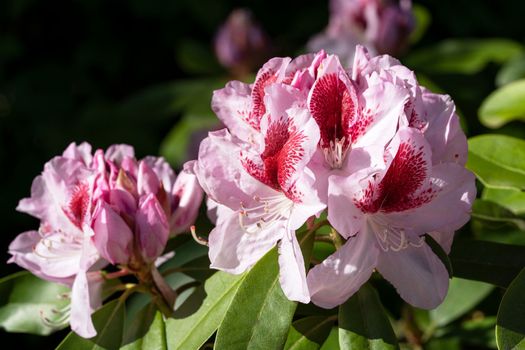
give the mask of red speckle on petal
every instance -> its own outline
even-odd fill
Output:
[[[67,208],[64,209],[64,211],[67,216],[75,226],[81,228],[88,209],[89,201],[89,189],[87,184],[83,183],[79,183],[74,189],[70,198]]]
[[[255,130],[260,130],[260,121],[262,117],[266,113],[266,108],[264,102],[265,87],[275,82],[277,77],[274,71],[270,69],[258,74],[256,81],[254,83],[251,96],[252,98],[252,110],[248,115],[246,120]]]
[[[430,201],[435,195],[434,189],[430,188],[420,190],[426,178],[427,169],[428,165],[424,157],[423,151],[423,147],[418,147],[413,144],[404,142],[400,144],[398,151],[396,155],[382,180],[377,185],[370,181],[368,186],[361,195],[361,198],[355,201],[356,206],[366,213],[374,213],[380,211],[385,213],[402,211],[418,207]]]
[[[303,142],[306,140],[306,136],[299,131],[292,125],[282,118],[269,124],[265,137],[265,147],[264,151],[261,155],[262,164],[257,163],[247,158],[243,158],[243,164],[247,171],[254,177],[260,181],[278,191],[282,191],[291,199],[297,201],[301,195],[299,191],[292,184],[288,184],[290,178],[296,171],[296,166],[304,156]]]
[[[309,107],[312,115],[316,121],[320,128],[321,137],[320,142],[321,147],[326,148],[330,147],[331,141],[333,145],[344,138],[343,148],[356,141],[366,130],[372,121],[372,117],[371,113],[361,113],[358,107],[357,97],[355,89],[352,84],[348,85],[343,82],[336,73],[332,73],[319,78],[313,89]]]

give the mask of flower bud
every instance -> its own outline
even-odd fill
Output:
[[[139,248],[143,258],[147,261],[154,261],[163,251],[167,242],[169,234],[169,227],[164,210],[163,209],[155,196],[150,193],[140,205],[139,209],[136,216],[136,226],[138,237]]]
[[[254,20],[251,12],[245,9],[237,9],[232,12],[224,24],[220,27],[215,38],[215,52],[220,63],[225,67],[231,70],[234,74],[243,75],[247,74],[260,64],[267,58],[269,49],[269,40],[261,28]]]

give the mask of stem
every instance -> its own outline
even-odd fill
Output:
[[[404,333],[408,343],[410,344],[413,349],[418,350],[422,349],[422,342],[421,335],[422,337],[421,331],[417,326],[415,322],[414,317],[412,310],[410,306],[405,304],[402,310],[402,316],[404,329]]]
[[[126,268],[124,268],[119,271],[108,273],[103,271],[102,273],[102,277],[107,280],[114,279],[132,274],[133,273]]]
[[[342,238],[334,228],[331,228],[330,236],[333,243],[336,248],[337,249],[338,249],[343,245],[343,241]]]
[[[315,239],[315,241],[328,243],[333,244],[333,240],[331,236],[316,236]]]
[[[177,295],[175,291],[170,287],[157,269],[155,265],[151,265],[151,274],[153,286],[153,298],[160,310],[164,315],[169,317],[173,313],[173,309],[175,301]]]

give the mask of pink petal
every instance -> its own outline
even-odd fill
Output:
[[[287,231],[279,243],[279,261],[280,271],[279,278],[282,290],[289,300],[296,301],[303,303],[310,303],[310,297],[306,280],[305,264],[300,246],[299,245],[294,231]]]
[[[102,256],[113,264],[124,264],[128,262],[132,252],[133,234],[130,228],[120,216],[105,202],[100,202],[98,207],[94,215],[93,231],[94,230],[93,242]]]
[[[410,304],[417,307],[427,309],[432,309],[438,306],[443,300],[447,293],[449,281],[449,275],[444,265],[432,251],[429,246],[425,244],[420,247],[409,246],[402,250],[397,252],[390,250],[386,252],[381,252],[378,261],[377,269],[384,277],[393,284],[402,298]]]
[[[159,189],[160,183],[156,173],[148,166],[146,162],[140,160],[138,169],[137,180],[137,189],[140,196],[150,194],[156,195]]]
[[[150,261],[155,260],[163,251],[167,242],[169,234],[169,225],[164,211],[156,198],[153,194],[149,194],[140,206],[136,216],[136,224],[138,232],[138,239],[139,247],[142,253],[143,257]]]
[[[194,165],[194,171],[203,189],[210,198],[219,203],[235,210],[239,209],[242,203],[247,204],[253,202],[253,194],[267,187],[247,173],[240,160],[240,156],[241,150],[239,144],[235,142],[229,132],[225,129],[218,131],[209,133],[209,137],[202,141],[200,146],[198,162]]]
[[[90,166],[92,162],[92,156],[91,151],[92,149],[90,143],[84,142],[77,146],[75,143],[71,143],[62,154],[63,157],[75,160],[79,160],[83,162],[85,166]]]
[[[234,274],[239,274],[245,271],[252,266],[273,247],[283,235],[285,230],[283,224],[278,223],[269,230],[262,230],[254,234],[246,234],[240,224],[238,212],[233,212],[228,218],[218,221],[217,225],[211,232],[209,236],[209,256],[211,263],[210,267]]]
[[[356,292],[370,277],[376,265],[379,252],[375,242],[375,238],[373,234],[365,234],[361,233],[351,238],[339,249],[320,264],[311,269],[307,276],[308,287],[310,291],[312,302],[317,305],[324,308],[332,308],[343,303]]]
[[[77,187],[82,186],[86,183],[93,172],[85,166],[83,162],[62,157],[56,157],[45,164],[43,173],[36,177],[33,182],[31,189],[31,197],[22,199],[17,207],[18,211],[24,212],[36,217],[50,225],[53,228],[57,228],[69,232],[78,232],[79,228],[68,216],[70,198]]]
[[[110,161],[114,163],[118,166],[120,166],[122,162],[125,158],[135,158],[134,148],[132,146],[124,144],[116,144],[109,146],[105,153],[105,158]]]
[[[243,140],[247,140],[251,134],[255,133],[255,129],[250,125],[249,120],[251,105],[251,89],[249,85],[238,81],[231,81],[222,89],[214,91],[211,104],[213,110],[218,117],[228,128],[231,132]]]
[[[28,231],[18,235],[9,246],[9,252],[12,256],[8,262],[15,263],[21,267],[28,270],[35,275],[46,280],[66,284],[70,286],[72,284],[74,275],[79,271],[79,263],[81,251],[78,250],[78,256],[70,255],[71,251],[65,252],[66,254],[55,256],[49,255],[49,259],[45,259],[42,255],[36,254],[35,247],[41,243],[42,237],[40,233],[36,231]],[[55,269],[47,267],[50,264],[54,264]]]
[[[83,338],[93,338],[97,333],[91,319],[91,315],[101,304],[101,291],[104,280],[101,277],[99,273],[86,273],[86,271],[80,271],[77,275],[73,284],[71,296],[71,308],[70,321],[71,329]]]
[[[199,184],[196,175],[192,172],[193,162],[190,162],[184,165],[184,169],[178,176],[173,187],[173,194],[176,199],[175,201],[177,205],[171,209],[174,210],[170,219],[171,234],[176,234],[187,231],[189,228],[196,220],[203,197],[203,191]]]
[[[162,185],[166,192],[171,192],[172,189],[175,182],[176,177],[175,173],[171,167],[166,161],[163,157],[157,157],[147,156],[142,160],[156,175],[156,176]]]
[[[454,231],[458,229],[462,226],[470,219],[471,207],[476,194],[475,179],[472,173],[461,166],[454,163],[445,163],[433,167],[430,179],[436,195],[431,201],[419,207],[399,213],[389,213],[389,219],[393,222],[398,222],[401,226],[409,227],[415,232],[419,234],[436,231]]]
[[[386,146],[394,136],[396,132],[400,117],[403,115],[406,102],[409,96],[405,89],[388,82],[372,80],[373,84],[368,87],[362,94],[364,104],[359,129],[360,131],[353,140],[354,147],[366,147],[371,145],[382,146]]]

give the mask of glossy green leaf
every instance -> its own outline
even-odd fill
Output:
[[[250,270],[236,294],[218,330],[215,346],[216,350],[255,349],[280,349],[285,344],[287,335],[297,303],[288,300],[281,289],[279,281],[278,249],[274,248],[269,252]]]
[[[336,316],[311,316],[295,321],[290,328],[284,350],[316,350],[320,348],[328,336],[336,319]]]
[[[449,256],[453,266],[454,276],[466,279],[481,281],[503,287],[508,286],[510,282],[514,279],[525,265],[525,246],[520,246],[468,239],[463,239],[459,237],[455,239]]]
[[[125,325],[125,331],[122,350],[167,350],[166,332],[164,319],[162,315],[153,304],[149,304],[137,315],[132,319],[130,323]]]
[[[430,316],[434,324],[438,326],[443,326],[457,319],[469,311],[482,301],[494,288],[492,285],[485,283],[457,278],[453,278],[450,282],[449,289],[446,297],[442,304],[435,309],[429,311]]]
[[[494,38],[496,39],[449,39],[429,47],[413,51],[405,58],[404,63],[418,71],[432,73],[450,73],[473,74],[478,72],[484,68],[489,62],[503,63],[512,58],[520,54],[523,50],[523,46],[511,40]]]
[[[525,231],[525,218],[516,215],[509,210],[503,207],[496,203],[490,201],[484,200],[476,200],[473,205],[472,210],[472,217],[479,220],[483,221],[492,222],[498,222],[509,223],[515,225],[519,230]]]
[[[498,312],[496,330],[496,340],[499,349],[512,350],[517,349],[525,349],[525,270],[524,268],[510,285],[503,297]]]
[[[247,274],[245,279],[236,294],[217,333],[215,349],[219,350],[224,349],[230,350],[239,349],[280,349],[285,344],[290,326],[297,304],[287,299],[281,288],[279,280],[279,269],[277,247],[267,253]],[[301,247],[305,265],[309,265],[310,258],[313,250],[314,236],[313,232],[303,232],[297,236]]]
[[[183,350],[190,349],[197,349],[209,339],[222,321],[234,295],[242,281],[245,279],[245,275],[232,275],[222,272],[217,272],[205,282],[204,287],[198,288],[175,312],[173,318],[166,320],[166,333],[169,350],[179,349]]]
[[[354,349],[372,350],[387,349],[398,349],[397,340],[388,317],[374,288],[370,284],[366,284],[346,302],[339,307],[339,343],[341,350]]]
[[[490,128],[497,128],[509,122],[516,120],[520,120],[525,121],[525,79],[521,79],[504,86],[491,93],[482,103],[479,110],[479,117],[482,124]]]
[[[504,64],[498,72],[496,78],[496,83],[498,86],[502,86],[514,81],[525,78],[525,54],[522,54],[515,57]]]
[[[340,350],[339,343],[339,330],[337,327],[333,327],[330,332],[327,338],[321,347],[320,350]]]
[[[90,339],[86,339],[81,337],[74,332],[70,332],[57,348],[57,350],[106,350],[119,349],[121,345],[123,334],[125,311],[124,302],[120,300],[114,300],[106,304],[92,315],[93,323],[97,332],[96,336]]]
[[[496,203],[508,209],[517,215],[525,215],[525,192],[520,190],[514,189],[502,189],[484,188],[482,198],[489,201]]]
[[[44,335],[49,334],[56,330],[66,327],[68,325],[63,323],[53,326],[44,323],[43,317],[49,318],[51,322],[61,315],[52,311],[62,309],[69,304],[69,300],[60,297],[63,293],[69,293],[70,289],[62,285],[45,281],[38,278],[28,272],[20,272],[0,279],[0,326],[10,332],[21,332]]]
[[[485,186],[493,188],[514,189],[525,190],[525,141],[512,137],[501,135],[482,135],[468,139],[469,150],[467,167],[476,174],[478,178]]]

